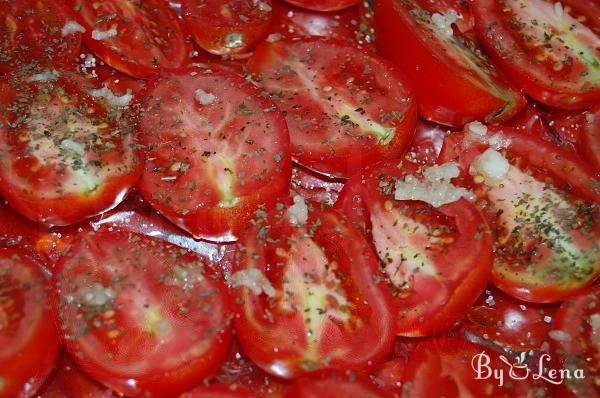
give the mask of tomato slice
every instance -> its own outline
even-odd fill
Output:
[[[412,90],[403,76],[392,66],[384,60],[356,49],[348,44],[331,40],[308,39],[296,41],[284,40],[266,42],[258,46],[247,67],[255,74],[286,116],[291,136],[293,158],[300,164],[323,174],[345,178],[365,165],[380,159],[398,157],[409,142],[416,122],[416,110]]]
[[[451,24],[456,18],[457,12],[425,0],[381,0],[376,2],[375,10],[377,34],[387,39],[376,42],[381,53],[399,66],[410,78],[416,89],[419,112],[425,119],[450,126],[461,127],[466,123],[473,120],[483,120],[492,121],[508,119],[525,105],[525,99],[490,61],[473,40],[453,29]]]
[[[343,40],[368,50],[375,51],[374,42],[375,38],[373,9],[370,2],[363,2],[352,7],[335,12],[324,13],[305,9],[289,4],[282,0],[273,0],[273,19],[269,31],[271,40],[280,36],[291,39],[315,36]]]
[[[336,11],[344,9],[352,6],[358,4],[360,0],[323,0],[319,1],[313,0],[284,0],[287,2],[302,8],[305,8],[310,10],[323,12]]]
[[[343,187],[344,181],[340,179],[332,179],[314,172],[301,166],[294,165],[292,173],[292,186],[294,191],[300,194],[304,197],[310,200],[331,205],[336,201],[339,193]]]
[[[584,115],[583,127],[581,139],[581,143],[579,147],[583,158],[596,168],[597,171],[600,175],[600,104],[587,111]]]
[[[465,174],[465,183],[473,188],[473,192],[478,196],[478,205],[484,210],[495,233],[495,255],[492,282],[503,291],[520,300],[543,303],[560,301],[591,284],[600,273],[600,227],[598,223],[599,177],[590,166],[582,162],[576,154],[535,137],[524,135],[509,128],[488,127],[484,135],[475,134],[476,140],[500,143],[504,148],[493,149],[482,143],[474,141],[467,128],[467,141],[471,143],[465,151],[465,138],[461,134],[447,137],[441,156],[443,160],[458,159]],[[495,172],[498,178],[494,181]]]
[[[590,289],[568,299],[560,307],[552,324],[552,329],[549,333],[552,349],[557,369],[569,369],[572,375],[577,368],[584,372],[585,379],[570,377],[557,386],[557,396],[566,397],[592,397],[600,394],[600,388],[596,382],[600,374],[598,367],[600,360],[600,342],[598,334],[600,329],[600,286],[596,285]]]
[[[67,349],[74,361],[85,371],[99,381],[120,393],[128,395],[148,394],[171,395],[189,390],[201,380],[215,372],[225,358],[231,334],[230,317],[230,306],[225,286],[221,279],[214,278],[214,264],[207,258],[168,243],[141,235],[115,230],[101,229],[97,232],[85,230],[75,237],[68,252],[58,263],[55,278],[56,304]]]
[[[556,307],[552,305],[543,305],[520,302],[491,287],[481,296],[469,311],[463,323],[466,328],[485,340],[490,341],[513,352],[547,349],[543,344],[548,344],[547,334],[550,330],[553,316],[556,311]]]
[[[221,55],[247,53],[261,40],[266,36],[272,16],[271,0],[234,0],[225,2],[221,0],[183,0],[181,3],[184,21],[195,41],[202,48],[211,53]]]
[[[531,376],[527,377],[527,365],[480,345],[463,340],[450,338],[440,338],[422,342],[416,349],[411,356],[403,377],[403,397],[435,398],[440,397],[454,398],[463,397],[492,397],[501,398],[524,397],[529,396],[534,389],[534,384]],[[481,356],[481,376],[485,377],[487,370],[486,366],[498,372],[502,371],[504,375],[504,381],[500,387],[500,382],[490,374],[487,379],[477,379],[477,370],[478,355],[487,355],[488,362]],[[514,378],[508,377],[511,370],[515,374]],[[511,368],[506,362],[513,365]],[[544,391],[536,389],[536,392]]]
[[[418,178],[422,174],[417,165],[409,162],[393,161],[375,164],[348,180],[335,206],[365,228],[366,235],[372,240],[379,256],[381,265],[386,275],[386,280],[382,282],[394,296],[394,309],[398,316],[395,331],[400,336],[426,336],[447,328],[462,318],[484,289],[489,279],[492,265],[492,237],[484,217],[474,205],[463,199],[436,208],[426,203],[415,200],[394,200],[395,182],[406,179],[408,175]]]
[[[424,120],[419,117],[417,124],[414,137],[410,146],[405,152],[404,159],[413,163],[432,166],[437,163],[436,162],[442,147],[446,130],[444,127]]]
[[[0,71],[5,71],[17,68],[24,62],[30,62],[35,59],[58,62],[74,58],[80,48],[82,27],[75,23],[75,18],[72,12],[61,1],[45,0],[0,0]]]
[[[157,73],[158,69],[181,67],[187,62],[192,46],[175,11],[169,7],[167,2],[160,0],[107,0],[98,2],[94,0],[68,0],[67,2],[76,10],[78,18],[86,30],[83,36],[86,46],[109,65],[122,72],[135,77],[147,79]]]
[[[376,386],[371,380],[365,376],[349,372],[328,370],[316,372],[304,375],[295,380],[285,396],[285,398],[353,398],[357,397],[364,398],[398,398],[399,396]]]
[[[46,295],[46,282],[39,266],[24,250],[13,248],[7,249],[0,249],[0,395],[4,397],[23,397],[32,396],[52,371],[57,361],[60,345],[59,337]]]
[[[174,72],[164,73],[148,84],[146,112],[141,121],[141,140],[147,149],[146,168],[139,185],[144,198],[161,214],[196,237],[216,241],[235,241],[240,230],[260,204],[264,204],[287,192],[290,184],[291,168],[288,133],[284,118],[271,101],[240,77],[225,72],[203,73],[193,68]]]
[[[258,397],[248,390],[243,387],[237,386],[233,387],[225,385],[214,385],[207,387],[200,387],[181,395],[181,398],[256,398]]]
[[[568,11],[569,0],[557,3],[549,0],[508,0],[500,2],[496,0],[471,1],[472,10],[475,17],[477,31],[491,55],[530,96],[545,104],[566,109],[580,109],[600,101],[600,36]],[[600,26],[600,13],[597,8],[590,8],[595,26]]]
[[[0,192],[12,207],[27,218],[48,225],[66,225],[80,221],[116,206],[124,197],[140,176],[142,166],[133,140],[131,114],[125,106],[114,108],[102,102],[101,97],[106,97],[102,90],[98,90],[84,78],[65,70],[25,68],[10,75],[0,85],[0,155],[3,160],[0,166]]]
[[[383,286],[372,282],[380,276],[375,255],[367,242],[353,226],[332,210],[319,210],[316,204],[306,204],[301,196],[296,195],[292,206],[287,209],[284,203],[277,204],[278,210],[257,212],[257,216],[239,244],[240,251],[231,280],[239,314],[234,320],[240,345],[251,360],[265,371],[282,378],[293,378],[303,373],[321,368],[342,367],[360,370],[380,364],[392,347],[394,337],[392,330],[394,319],[390,312],[391,298]]]

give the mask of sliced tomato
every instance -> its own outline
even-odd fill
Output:
[[[549,333],[550,340],[555,361],[555,369],[566,369],[570,371],[571,377],[566,379],[557,386],[556,396],[567,397],[592,397],[600,395],[600,387],[597,382],[600,372],[598,366],[600,359],[600,286],[596,285],[590,289],[568,299],[560,307],[552,324],[552,329]],[[583,373],[584,378],[576,378],[574,372],[578,369]]]
[[[441,338],[422,342],[411,356],[403,377],[403,397],[435,398],[442,397],[452,398],[465,397],[493,397],[497,398],[528,397],[534,389],[534,383],[531,375],[527,376],[527,365],[483,346],[464,340],[448,338]],[[545,396],[545,391],[543,387],[536,389],[537,396]],[[502,383],[495,378],[499,372],[503,372],[504,379]],[[479,380],[477,370],[481,371]],[[508,373],[513,375],[512,379]],[[497,372],[492,376],[493,371]]]
[[[569,0],[557,3],[549,0],[484,0],[470,2],[475,19],[477,31],[491,55],[529,95],[538,101],[548,105],[566,109],[580,109],[600,101],[600,35],[581,22],[565,8],[570,4]],[[595,25],[600,27],[600,13],[597,7],[588,9],[593,15]]]
[[[485,340],[490,341],[513,352],[519,352],[533,350],[541,350],[545,342],[547,346],[547,334],[550,330],[553,316],[556,311],[556,306],[550,305],[543,305],[520,302],[491,287],[481,296],[469,311],[463,323],[467,329]]]
[[[584,113],[583,129],[581,139],[581,143],[579,147],[583,158],[596,168],[597,172],[600,173],[600,104],[599,104]]]
[[[6,71],[17,68],[23,63],[28,63],[35,59],[59,62],[74,59],[80,47],[82,27],[77,25],[72,11],[60,1],[46,0],[0,0],[0,71]]]
[[[254,363],[271,374],[285,378],[294,378],[300,374],[322,368],[343,367],[361,370],[380,364],[392,348],[394,335],[392,330],[394,319],[390,311],[391,297],[382,285],[373,283],[380,275],[375,254],[357,230],[333,210],[319,210],[316,204],[306,204],[298,194],[289,208],[283,202],[277,205],[278,210],[258,212],[239,245],[240,250],[231,281],[239,315],[234,320],[239,341],[243,350]]]
[[[419,118],[417,122],[416,130],[411,145],[405,152],[404,159],[410,162],[419,164],[433,166],[436,162],[442,147],[446,130],[444,127],[424,120]]]
[[[292,173],[292,186],[294,191],[311,200],[321,203],[325,203],[331,205],[336,201],[339,193],[343,187],[344,181],[340,179],[335,179],[329,178],[297,165],[294,165]]]
[[[338,41],[317,39],[296,41],[284,40],[263,43],[258,47],[247,65],[285,114],[291,137],[293,157],[300,164],[321,173],[337,177],[347,177],[365,165],[383,158],[392,158],[400,155],[412,136],[416,120],[416,109],[412,90],[403,75],[386,61]]]
[[[164,216],[196,237],[216,241],[235,241],[241,229],[260,204],[264,204],[287,192],[289,188],[291,172],[288,131],[283,116],[268,98],[261,96],[257,89],[241,78],[225,72],[202,73],[192,68],[164,74],[149,83],[145,111],[141,123],[141,141],[147,149],[146,169],[139,185],[144,198]]]
[[[476,207],[463,198],[436,208],[424,202],[413,200],[394,200],[395,182],[409,178],[421,178],[421,171],[413,162],[391,161],[376,164],[357,174],[348,181],[335,206],[365,228],[366,235],[371,239],[377,251],[386,279],[381,282],[394,295],[394,310],[398,316],[395,331],[400,336],[426,336],[447,328],[462,318],[484,289],[490,277],[492,262],[492,238],[485,219]]]
[[[299,7],[321,12],[326,11],[336,11],[344,9],[352,6],[358,4],[360,0],[320,0],[322,1],[314,0],[284,0],[289,3],[295,5]]]
[[[10,75],[0,85],[0,154],[3,160],[0,164],[0,192],[12,207],[29,219],[48,225],[66,225],[80,221],[116,206],[136,182],[141,173],[141,165],[133,138],[131,114],[126,107],[120,107],[118,112],[101,101],[100,97],[106,97],[84,78],[62,69],[25,69]]]
[[[349,8],[335,12],[324,13],[300,8],[281,0],[273,0],[273,19],[269,30],[270,36],[269,40],[275,39],[279,36],[292,39],[314,36],[339,39],[352,43],[362,48],[375,51],[374,42],[375,38],[374,31],[374,16],[371,3],[366,1]]]
[[[271,0],[233,0],[229,1],[215,0],[185,0],[181,2],[183,17],[186,26],[199,46],[210,53],[221,55],[247,53],[261,40],[266,36],[272,15]]]
[[[161,68],[178,68],[185,64],[193,48],[175,11],[169,7],[167,2],[160,0],[107,0],[98,2],[94,0],[66,0],[76,11],[79,20],[86,29],[83,38],[86,46],[107,64],[122,72],[138,78],[150,78]]]
[[[399,396],[383,389],[377,386],[366,376],[346,371],[320,371],[302,376],[295,380],[285,396],[285,398],[354,398],[358,397],[363,398],[398,398]]]
[[[58,358],[60,344],[59,335],[50,308],[46,293],[46,281],[40,267],[26,251],[16,248],[0,249],[0,397],[28,397],[33,395],[52,371]]]
[[[466,123],[473,120],[495,121],[508,119],[525,105],[525,99],[497,68],[490,61],[473,40],[454,30],[451,23],[457,14],[426,0],[378,0],[375,9],[377,34],[385,39],[377,42],[378,47],[383,55],[389,58],[409,76],[416,89],[419,114],[428,120],[450,126],[461,127]]]
[[[180,398],[256,398],[258,397],[248,390],[243,387],[237,386],[233,387],[225,385],[214,385],[207,387],[199,387],[195,389],[184,394],[182,394]]]
[[[463,135],[447,136],[441,156],[443,160],[455,159],[459,161],[465,174],[465,182],[478,197],[478,205],[484,210],[495,234],[495,254],[492,281],[501,290],[520,300],[543,303],[560,301],[591,284],[600,273],[600,230],[597,204],[600,200],[599,179],[593,168],[581,161],[576,154],[535,137],[525,135],[509,128],[489,128],[484,139],[501,143],[506,148],[496,151],[467,137],[467,147]],[[482,159],[488,159],[487,163],[491,173],[498,173],[499,178],[495,181],[479,169],[475,169],[472,177],[468,171]]]
[[[168,243],[141,235],[115,230],[101,229],[97,232],[84,230],[72,242],[68,251],[58,263],[55,278],[56,304],[67,349],[74,361],[85,371],[99,381],[120,393],[128,395],[148,394],[171,395],[189,390],[204,378],[216,372],[226,355],[231,333],[229,300],[222,279],[214,277],[214,264],[207,258]]]
[[[0,247],[17,247],[30,249],[35,246],[38,238],[44,234],[45,228],[21,216],[1,201],[0,206]]]

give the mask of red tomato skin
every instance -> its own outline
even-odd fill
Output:
[[[304,8],[315,11],[324,12],[328,12],[341,10],[352,6],[358,4],[360,0],[325,0],[321,1],[315,0],[284,0],[289,3],[295,5],[299,7]]]
[[[359,330],[350,329],[344,337],[345,330],[329,327],[320,338],[318,352],[321,357],[317,359],[305,359],[307,351],[306,342],[307,332],[304,325],[300,329],[295,315],[274,313],[275,321],[271,322],[264,314],[268,312],[266,302],[245,288],[232,290],[233,300],[239,305],[234,320],[238,340],[244,353],[259,367],[272,375],[285,379],[292,379],[316,369],[344,368],[359,371],[364,371],[375,367],[383,361],[392,348],[394,336],[392,329],[394,318],[390,311],[391,296],[367,277],[379,272],[374,268],[375,254],[356,229],[344,220],[340,214],[331,210],[309,212],[309,225],[315,225],[314,240],[319,246],[329,248],[328,258],[339,258],[339,268],[349,280],[357,280],[354,287],[346,287],[355,294],[361,294],[365,297],[353,297],[348,301],[353,303],[370,302],[372,309],[356,308],[357,313],[364,313],[363,324]],[[278,260],[272,257],[277,251],[269,243],[258,244],[256,237],[258,228],[248,230],[246,236],[237,244],[247,249],[237,260],[233,272],[243,269],[248,262],[248,254],[266,249],[264,265],[272,269],[269,264]],[[271,228],[284,228],[274,236],[289,235],[291,227],[280,217],[286,213],[276,213],[271,220],[281,224]],[[344,263],[348,257],[339,250],[352,251],[354,260],[365,266],[360,268],[354,264]],[[348,355],[336,356],[341,350],[349,350]],[[340,245],[341,240],[349,242],[345,248]],[[316,208],[318,204],[310,204]]]
[[[249,0],[240,0],[225,2],[218,0],[183,0],[181,3],[184,23],[196,43],[203,49],[213,54],[220,55],[237,55],[250,52],[266,35],[270,24],[272,13],[271,0],[264,0],[260,2]],[[232,18],[226,19],[223,15],[223,11],[217,13],[216,6],[227,4],[235,6],[239,4],[250,7],[251,9],[231,10],[231,6],[227,8],[232,14]],[[233,45],[227,43],[229,35],[239,35],[241,43]],[[208,9],[215,14],[206,15]],[[245,20],[240,19],[243,14]]]
[[[185,214],[164,204],[163,200],[156,199],[153,195],[157,190],[157,185],[152,182],[148,176],[154,171],[148,165],[138,185],[143,197],[162,215],[181,228],[198,238],[218,243],[235,242],[238,235],[259,205],[270,203],[289,191],[291,176],[292,162],[289,153],[289,136],[283,115],[276,108],[264,114],[272,116],[269,120],[277,134],[276,138],[270,137],[274,142],[278,142],[284,149],[283,154],[274,171],[275,176],[261,187],[250,194],[243,196],[234,207],[222,207],[216,204],[199,203],[195,210]],[[274,106],[268,98],[259,97],[260,92],[253,86],[249,85],[240,77],[224,71],[213,71],[210,76],[222,79],[233,86],[239,87],[241,93],[247,98],[255,98],[261,110],[272,108]],[[153,90],[160,86],[161,82],[183,77],[190,73],[198,73],[198,70],[185,68],[162,73],[148,83],[145,95],[149,99]],[[141,133],[142,139],[153,140],[154,131],[147,130]],[[157,191],[167,191],[163,186]]]
[[[583,158],[589,162],[595,168],[597,173],[600,174],[600,104],[597,105],[588,110],[584,117],[585,117],[582,134],[579,147],[580,152]]]
[[[536,100],[547,105],[563,109],[578,110],[594,104],[600,101],[600,86],[596,84],[595,88],[584,92],[563,90],[556,88],[554,82],[542,81],[529,72],[528,68],[538,68],[532,54],[521,49],[511,50],[518,47],[508,28],[501,26],[503,22],[497,21],[501,5],[495,0],[469,0],[471,4],[471,9],[475,18],[475,29],[492,58],[500,65],[517,85],[523,88],[525,92]],[[589,8],[587,2],[584,8],[597,18],[600,16],[598,7]],[[504,45],[501,50],[496,47],[497,42]],[[569,0],[563,1],[565,6],[569,5]],[[529,67],[524,66],[524,61]]]
[[[254,394],[246,388],[239,386],[217,385],[213,385],[208,387],[200,387],[181,395],[180,398],[258,398],[258,396]]]
[[[83,40],[86,46],[107,64],[121,72],[140,79],[149,79],[156,75],[159,69],[173,69],[181,67],[187,64],[189,55],[193,49],[185,29],[176,12],[163,1],[158,0],[146,0],[134,5],[130,3],[131,11],[135,14],[137,10],[132,11],[134,7],[142,5],[152,8],[153,12],[160,16],[160,23],[172,29],[168,37],[173,40],[169,45],[170,54],[163,54],[162,64],[158,62],[138,61],[133,54],[124,54],[118,47],[103,42],[112,38],[97,40],[92,37],[95,28],[91,23],[92,19],[88,19],[83,15],[87,12],[94,14],[94,0],[64,0],[74,9],[79,9],[76,16],[79,22],[85,27],[86,31],[83,35]],[[142,57],[149,56],[149,50],[145,48],[140,48],[138,56]],[[146,30],[157,29],[156,21],[151,21],[156,25],[146,26]],[[125,20],[131,16],[117,15],[117,18]],[[149,45],[156,46],[156,42],[148,40]],[[93,18],[93,23],[98,23],[98,18]]]
[[[20,288],[28,286],[32,293],[25,298],[27,309],[41,311],[39,319],[25,318],[23,322],[35,322],[35,325],[18,325],[17,334],[26,335],[28,340],[17,353],[10,353],[11,345],[0,346],[0,369],[2,369],[0,391],[2,397],[13,398],[32,397],[35,393],[39,389],[55,367],[58,359],[61,344],[54,316],[44,288],[38,285],[44,283],[46,278],[34,257],[22,249],[14,248],[0,248],[0,258],[4,259],[18,257],[21,265],[32,272],[33,280],[21,281]],[[28,334],[23,328],[28,326],[37,328]],[[0,302],[0,314],[4,313],[3,305],[9,304]],[[0,329],[0,341],[11,336],[1,336],[4,332]],[[31,300],[38,301],[34,303],[28,302]],[[39,297],[32,297],[35,293]],[[13,345],[20,342],[13,341]],[[6,307],[7,312],[11,307]],[[23,315],[27,317],[27,312]]]
[[[554,392],[557,397],[594,397],[600,395],[600,387],[594,381],[598,376],[598,364],[600,360],[600,353],[597,344],[594,348],[594,334],[599,332],[594,326],[592,316],[597,317],[600,312],[600,285],[595,285],[589,289],[572,296],[564,301],[556,314],[552,323],[552,332],[566,335],[567,339],[558,340],[549,336],[552,353],[552,367],[556,369],[570,369],[573,373],[574,369],[583,369],[585,379],[567,379],[558,385],[554,385]]]
[[[507,103],[465,79],[465,74],[473,74],[459,65],[434,44],[429,43],[429,39],[425,38],[400,0],[377,0],[375,10],[377,35],[387,39],[376,42],[380,52],[408,75],[416,89],[419,114],[427,120],[449,126],[461,128],[465,123],[475,120],[506,120],[526,105],[526,99],[503,76],[493,77],[497,84],[504,87],[513,98],[514,103],[509,110],[503,110]],[[494,115],[499,112],[504,113],[499,117]]]
[[[288,390],[284,398],[354,398],[358,397],[363,398],[399,398],[394,392],[385,390],[376,386],[369,378],[363,375],[341,370],[324,370],[307,374],[300,377],[294,381]]]
[[[324,203],[332,205],[336,200],[344,184],[344,180],[338,179],[332,179],[317,173],[298,165],[294,165],[292,172],[292,183],[293,191],[299,193],[304,197],[315,202]]]

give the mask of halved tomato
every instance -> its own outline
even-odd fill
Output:
[[[113,108],[100,100],[107,97],[102,90],[98,90],[83,77],[63,69],[24,68],[8,76],[0,85],[0,170],[0,192],[12,207],[29,219],[48,225],[65,225],[77,222],[107,210],[119,204],[140,176],[142,165],[134,142],[132,116],[127,107],[121,106]]]
[[[284,0],[289,3],[304,8],[311,10],[325,12],[331,11],[335,11],[347,8],[359,3],[360,0]]]
[[[470,3],[475,18],[476,29],[491,55],[530,96],[542,103],[552,106],[567,109],[580,109],[600,101],[600,36],[567,10],[570,0],[559,2],[547,0],[477,0]],[[592,24],[600,26],[600,13],[598,9],[585,7],[593,16]]]
[[[157,211],[196,237],[216,241],[235,241],[240,231],[257,207],[288,193],[291,173],[291,161],[289,151],[289,136],[284,117],[268,98],[242,78],[225,72],[207,73],[197,69],[183,69],[175,72],[164,73],[150,82],[140,126],[141,132],[140,138],[147,151],[146,167],[139,186],[144,197]]]
[[[68,352],[77,365],[97,380],[118,392],[127,395],[152,394],[161,396],[177,394],[193,388],[202,379],[216,372],[226,355],[231,333],[230,305],[223,280],[215,277],[215,265],[207,258],[168,243],[141,235],[115,230],[101,229],[96,232],[89,230],[81,231],[71,243],[68,251],[59,261],[55,275],[55,302]]]
[[[347,371],[341,371],[325,370],[304,375],[295,380],[286,394],[284,398],[358,398],[397,398],[401,396],[376,386],[367,376]]]
[[[423,174],[434,174],[437,168],[423,169],[408,161],[389,161],[373,165],[352,177],[343,189],[335,206],[364,228],[367,237],[372,240],[380,259],[380,265],[387,277],[379,283],[394,295],[393,309],[398,316],[394,331],[400,336],[426,336],[450,327],[464,316],[488,283],[492,265],[492,238],[485,219],[479,210],[465,199],[459,198],[455,201],[435,207],[420,200],[395,200],[398,181],[412,181],[424,179]],[[431,192],[432,197],[442,197],[445,193]]]
[[[490,286],[469,311],[463,323],[466,328],[485,340],[489,341],[513,352],[547,349],[549,348],[543,346],[548,344],[547,334],[550,330],[553,316],[556,311],[556,306],[550,305],[543,305],[520,302]]]
[[[411,356],[403,375],[403,397],[433,398],[484,397],[504,398],[529,397],[533,391],[540,397],[546,396],[547,390],[542,386],[536,386],[526,364],[520,362],[515,358],[509,357],[485,347],[465,340],[449,338],[440,338],[422,342]],[[502,371],[503,381],[498,379]]]
[[[555,367],[557,369],[566,369],[570,371],[571,377],[566,379],[557,386],[556,396],[567,397],[592,397],[600,395],[600,387],[597,382],[600,375],[600,285],[596,285],[590,289],[567,299],[559,309],[552,324],[552,329],[549,333]],[[576,378],[574,372],[578,369],[583,373],[584,378]]]
[[[187,62],[192,46],[175,11],[164,0],[66,0],[76,11],[79,20],[85,28],[84,39],[86,46],[109,65],[122,72],[135,77],[149,79],[160,69],[181,67]]]
[[[272,14],[271,0],[232,0],[228,1],[216,0],[182,0],[181,4],[184,22],[197,44],[205,50],[211,53],[221,55],[247,53],[252,50],[255,45],[266,36]]]
[[[254,363],[271,374],[285,378],[293,378],[303,373],[322,368],[342,367],[361,370],[376,366],[381,363],[392,347],[394,318],[390,311],[391,297],[382,284],[374,283],[383,277],[377,268],[377,258],[367,242],[354,227],[335,211],[318,209],[319,205],[305,202],[301,196],[295,195],[293,205],[287,207],[289,201],[279,203],[273,211],[258,210],[239,246],[239,254],[230,281],[237,306],[238,316],[234,319],[238,339],[243,350]]]
[[[541,303],[561,301],[592,283],[600,273],[600,231],[598,202],[600,202],[600,179],[593,168],[580,160],[576,154],[538,138],[522,134],[507,127],[487,127],[480,125],[475,129],[467,125],[466,134],[447,135],[441,157],[445,161],[455,159],[461,164],[466,184],[472,188],[495,233],[495,255],[492,282],[509,295],[522,300]]]
[[[261,43],[247,65],[284,113],[290,130],[293,158],[300,164],[323,174],[345,178],[365,165],[384,158],[399,157],[412,136],[416,121],[416,108],[412,90],[404,76],[385,60],[338,41],[318,39],[283,40]]]
[[[380,51],[402,69],[410,78],[416,89],[419,112],[425,119],[450,126],[461,127],[466,123],[473,120],[495,121],[508,119],[525,105],[525,99],[497,68],[490,61],[473,40],[452,28],[458,17],[457,11],[449,10],[435,2],[423,0],[377,0],[375,10],[377,35],[386,38],[377,42]]]
[[[70,61],[75,58],[81,43],[81,32],[85,29],[75,22],[75,17],[70,9],[60,1],[46,0],[0,0],[0,72],[19,68],[19,64],[28,63],[34,60],[52,61],[57,62]]]
[[[60,343],[59,334],[52,315],[46,292],[46,279],[39,266],[26,251],[15,248],[8,249],[4,248],[0,250],[0,396],[9,398],[16,397],[29,397],[33,395],[52,371],[58,358]]]

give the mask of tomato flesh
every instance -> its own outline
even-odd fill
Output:
[[[352,398],[356,397],[367,398],[397,398],[399,395],[391,395],[386,391],[376,386],[366,377],[362,375],[349,372],[335,371],[322,371],[300,377],[292,384],[284,398]]]
[[[384,60],[366,53],[338,41],[317,39],[307,40],[281,40],[260,44],[249,61],[248,66],[285,114],[291,136],[293,159],[305,167],[330,176],[346,178],[361,167],[382,158],[392,158],[400,155],[412,136],[416,120],[416,111],[412,90],[403,76]]]
[[[336,11],[344,9],[352,6],[357,4],[361,0],[320,0],[322,1],[314,0],[284,0],[289,3],[297,6],[303,8],[316,11],[325,12]]]

